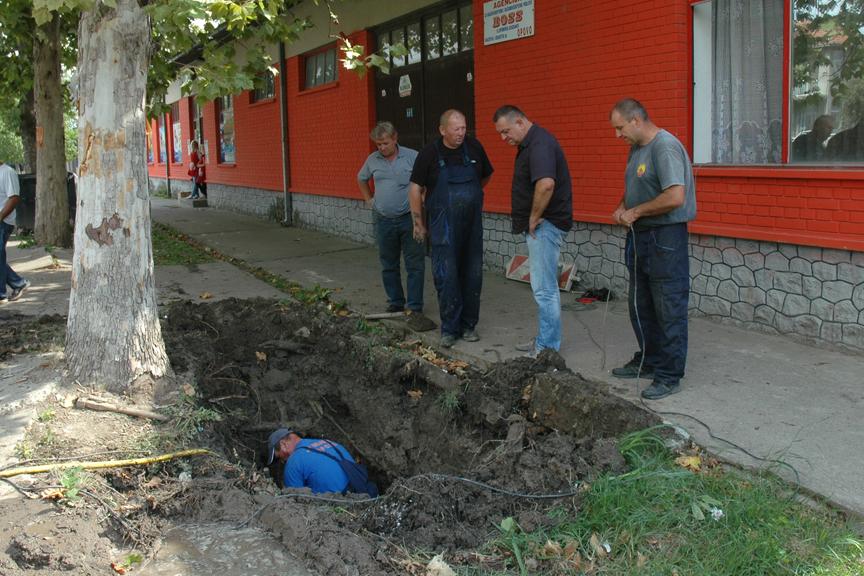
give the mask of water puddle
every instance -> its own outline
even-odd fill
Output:
[[[281,543],[268,533],[255,528],[246,528],[236,531],[231,530],[232,526],[225,524],[206,524],[175,527],[164,534],[161,547],[155,559],[146,561],[135,573],[141,576],[213,576],[271,576],[275,574],[282,576],[315,576],[297,558],[285,551]]]

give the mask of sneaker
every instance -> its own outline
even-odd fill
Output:
[[[439,341],[439,346],[446,348],[452,347],[456,342],[456,337],[449,334],[444,334]]]
[[[672,394],[678,393],[680,390],[680,381],[670,382],[662,382],[654,380],[650,387],[642,391],[641,396],[646,399],[655,400],[664,398]]]
[[[1,297],[0,298],[0,304],[7,304],[9,301],[9,299],[5,296]]]
[[[533,359],[537,359],[539,355],[540,351],[535,345],[532,349],[523,354],[523,357]]]
[[[18,300],[29,287],[31,282],[25,280],[25,284],[18,288],[13,290],[11,294],[8,297],[9,302]]]
[[[387,313],[391,313],[402,312],[404,311],[404,306],[400,305],[390,305],[386,310]]]
[[[462,339],[467,342],[474,342],[479,341],[480,337],[473,329],[465,329],[462,334]]]
[[[516,350],[523,351],[533,351],[536,347],[536,338],[532,338],[531,341],[524,343],[515,345]]]
[[[639,370],[640,362],[634,359],[630,361],[622,367],[613,369],[612,374],[616,377],[622,379],[632,379],[637,377],[645,379],[653,379],[654,374],[652,367],[642,364],[641,374]]]

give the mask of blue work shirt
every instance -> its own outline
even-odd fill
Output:
[[[340,460],[344,457],[350,461],[354,461],[346,449],[340,445],[327,440],[315,439],[304,439],[299,441],[294,451],[289,458],[284,469],[284,486],[290,488],[296,488],[309,487],[315,493],[342,493],[348,485],[348,478],[338,462],[324,455],[311,452],[303,447],[325,452]],[[334,446],[338,448],[341,453],[336,450]]]
[[[410,211],[409,190],[411,173],[418,153],[412,149],[397,145],[397,157],[392,163],[377,150],[369,156],[358,174],[358,181],[367,182],[374,178],[375,186],[375,192],[371,202],[373,208],[383,217],[394,218],[406,214]]]

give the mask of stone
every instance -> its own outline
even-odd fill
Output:
[[[704,255],[704,247],[700,246],[696,244],[691,244],[691,257],[692,257],[698,260],[702,260]]]
[[[810,314],[811,314],[823,320],[830,321],[834,319],[834,304],[831,303],[823,299],[820,298],[815,300],[811,301],[810,308]]]
[[[828,322],[823,322],[820,333],[820,338],[829,342],[836,343],[842,341],[842,324],[838,323]]]
[[[700,302],[701,296],[698,294],[691,291],[689,295],[688,302],[688,310],[699,310],[700,306]]]
[[[733,268],[744,264],[744,257],[737,249],[733,248],[728,248],[723,251],[723,263],[724,263]]]
[[[708,277],[699,273],[692,281],[691,284],[691,293],[704,294],[706,290],[707,282]]]
[[[715,247],[723,251],[729,248],[733,248],[735,245],[735,240],[731,238],[725,237],[715,237]]]
[[[837,281],[825,282],[822,286],[822,297],[831,302],[839,302],[840,300],[851,299],[853,292],[853,286],[847,282]]]
[[[612,262],[616,262],[621,259],[620,250],[618,246],[614,244],[605,244],[601,246],[601,250],[603,257]]]
[[[603,253],[601,247],[595,244],[590,243],[586,243],[579,246],[579,253],[584,255],[588,257],[594,257],[599,256]]]
[[[775,310],[779,312],[783,307],[784,302],[787,295],[786,293],[778,290],[769,290],[766,294],[766,304]]]
[[[607,278],[612,278],[614,271],[614,266],[615,262],[614,261],[603,259],[600,273]]]
[[[738,266],[732,270],[731,277],[739,287],[749,287],[756,286],[755,276],[751,270],[744,266]]]
[[[858,322],[859,312],[852,302],[851,300],[844,300],[835,304],[834,311],[834,320],[838,322],[849,323],[853,323]]]
[[[798,246],[798,256],[811,262],[811,263],[823,260],[822,259],[822,248],[818,247],[804,246]]]
[[[773,325],[773,322],[776,315],[776,311],[770,307],[766,305],[762,305],[757,307],[754,312],[754,321],[764,324],[769,325]]]
[[[735,245],[738,250],[743,254],[759,253],[759,242],[754,240],[740,239],[736,239]]]
[[[864,267],[864,252],[852,252],[851,257],[851,262],[853,265],[860,266]]]
[[[772,242],[760,241],[760,251],[764,256],[777,251],[778,247],[777,243]]]
[[[837,275],[838,279],[848,282],[853,285],[864,283],[864,266],[860,266],[846,263],[839,263],[837,269]]]
[[[702,235],[699,240],[699,245],[708,248],[710,247],[713,248],[715,244],[715,237],[708,235]]]
[[[691,279],[697,277],[701,272],[701,262],[695,259],[690,258],[688,263],[689,267],[689,275]]]
[[[779,252],[772,252],[765,257],[765,268],[778,271],[789,271],[789,259]]]
[[[847,263],[851,263],[851,252],[848,250],[825,248],[822,251],[822,260],[832,264]]]
[[[722,255],[721,251],[715,248],[705,248],[703,258],[705,261],[714,264],[722,262]]]
[[[715,296],[702,296],[700,306],[700,311],[706,314],[726,317],[731,315],[731,303]]]
[[[847,324],[843,326],[843,343],[851,347],[859,349],[864,349],[864,325],[860,324]]]
[[[821,296],[822,292],[822,282],[812,277],[803,277],[802,284],[802,294],[812,300]]]
[[[754,314],[755,308],[750,304],[742,302],[737,302],[732,305],[731,312],[732,317],[745,322],[752,322],[754,318]]]
[[[728,265],[724,264],[714,264],[712,267],[712,276],[722,280],[726,280],[731,278],[731,269]]]
[[[808,276],[812,275],[812,264],[808,261],[802,258],[796,257],[790,260],[790,271],[802,274]]]
[[[766,303],[766,292],[756,287],[739,288],[739,300],[747,303],[755,307]]]
[[[785,334],[793,331],[794,328],[791,319],[781,314],[777,314],[774,318],[773,325],[780,333]]]
[[[590,231],[585,229],[574,231],[571,233],[573,237],[572,240],[575,243],[580,245],[590,241]]]
[[[763,268],[755,271],[754,274],[756,285],[763,290],[769,290],[773,288],[773,285],[775,272]],[[820,287],[820,294],[821,292],[821,285]]]
[[[705,295],[710,296],[716,296],[718,287],[721,280],[712,277],[708,277],[706,286],[705,291]]]
[[[819,338],[822,322],[822,321],[815,317],[810,315],[803,315],[792,319],[792,330],[794,333],[813,338]]]
[[[803,278],[801,274],[789,272],[776,272],[774,278],[774,288],[788,293],[797,294],[802,294],[803,289],[802,284],[802,280]]]
[[[806,314],[809,314],[811,301],[810,300],[800,295],[794,294],[789,294],[785,299],[783,307],[781,310],[782,314],[790,317],[794,317]]]
[[[860,285],[855,288],[853,292],[852,301],[856,308],[860,310],[864,310],[864,285]]]
[[[589,262],[588,271],[594,274],[596,274],[600,272],[603,262],[602,257],[590,257]]]
[[[590,242],[597,245],[604,244],[608,242],[608,235],[600,230],[593,230],[590,235]]]
[[[790,259],[797,257],[798,253],[796,245],[786,244],[779,244],[778,249],[783,255]]]
[[[815,262],[812,266],[812,272],[814,277],[822,281],[829,281],[837,279],[837,267],[836,265],[823,262]]]
[[[710,262],[706,261],[703,260],[702,263],[701,274],[707,276],[705,277],[710,277],[711,275],[711,268],[712,266]]]
[[[717,295],[725,300],[732,302],[738,302],[739,287],[731,280],[723,280],[718,287]]]
[[[765,258],[763,254],[756,252],[758,253],[749,253],[744,255],[744,263],[749,269],[754,270],[758,270],[764,268]]]

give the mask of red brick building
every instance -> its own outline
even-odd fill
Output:
[[[368,135],[377,120],[392,120],[400,134],[400,144],[418,148],[437,135],[437,116],[451,106],[467,112],[469,129],[482,141],[496,170],[486,192],[486,264],[500,270],[516,252],[526,252],[523,240],[509,233],[510,185],[515,150],[500,140],[490,119],[501,104],[515,104],[557,137],[567,156],[573,180],[575,225],[564,248],[564,258],[578,261],[583,287],[610,286],[620,294],[627,281],[620,254],[625,232],[612,225],[610,215],[622,197],[627,146],[616,138],[608,120],[611,107],[625,95],[642,101],[655,123],[681,139],[694,159],[699,217],[691,226],[692,311],[729,322],[864,349],[864,141],[844,147],[845,155],[828,156],[835,135],[855,124],[829,87],[838,70],[816,66],[806,84],[793,77],[793,46],[812,15],[796,13],[790,0],[634,1],[501,0],[448,2],[368,0],[340,5],[340,30],[354,43],[368,48],[404,42],[410,54],[393,62],[389,76],[373,71],[361,78],[336,64],[340,53],[321,7],[301,5],[295,13],[311,13],[319,26],[287,49],[286,74],[269,87],[205,105],[199,114],[191,99],[173,91],[176,104],[160,138],[160,125],[153,123],[151,184],[163,186],[169,159],[173,190],[190,190],[188,142],[198,133],[207,144],[209,204],[279,219],[284,190],[279,98],[287,96],[289,194],[295,223],[374,243],[373,219],[357,189],[356,174],[373,147]],[[812,156],[802,156],[793,145],[818,115],[832,117],[834,137],[817,143]],[[751,104],[752,93],[768,93],[765,103]]]

